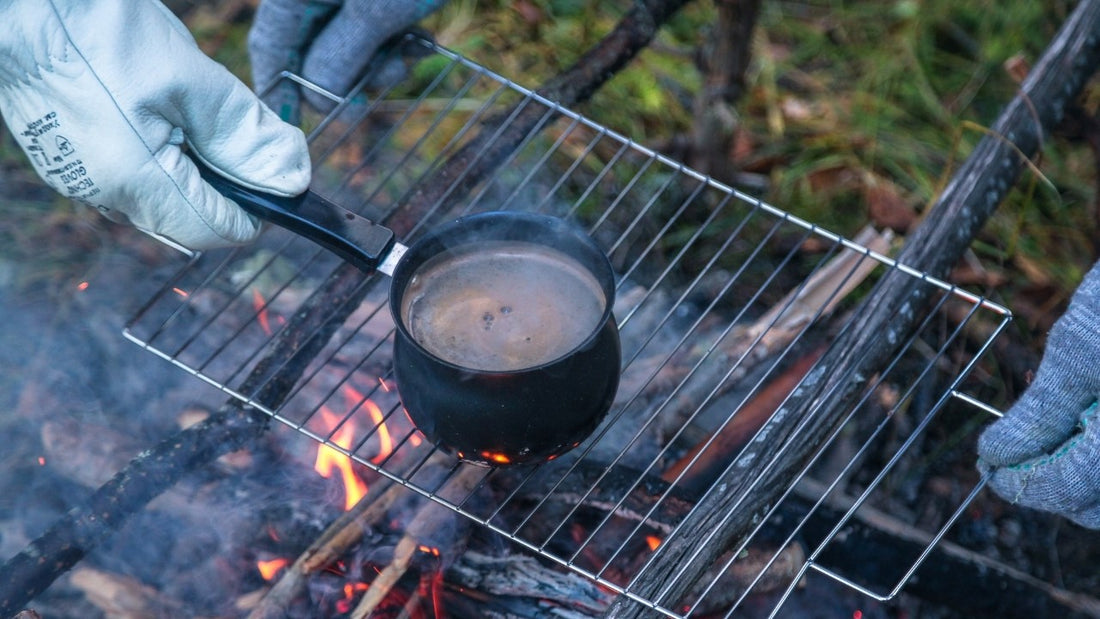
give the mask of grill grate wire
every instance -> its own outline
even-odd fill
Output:
[[[715,181],[446,49],[425,41],[429,53],[412,80],[376,93],[362,93],[362,83],[347,96],[335,96],[290,73],[285,78],[332,101],[334,110],[304,118],[314,163],[314,188],[340,204],[392,226],[404,242],[461,213],[520,208],[557,215],[581,224],[608,254],[618,273],[616,315],[623,341],[623,372],[619,395],[605,423],[576,450],[548,464],[521,468],[486,468],[475,489],[456,501],[446,488],[464,464],[427,446],[403,414],[391,374],[392,321],[386,308],[387,278],[372,274],[365,302],[346,321],[278,408],[267,408],[235,387],[264,354],[283,323],[338,263],[337,258],[280,229],[269,229],[254,246],[192,256],[127,325],[124,335],[138,345],[314,440],[534,552],[668,617],[720,612],[732,617],[753,596],[768,596],[775,616],[806,576],[817,573],[881,601],[895,596],[984,485],[980,478],[959,493],[945,519],[920,523],[929,541],[912,557],[896,557],[896,572],[869,584],[830,564],[829,552],[863,510],[894,507],[909,464],[943,418],[975,418],[1000,413],[964,390],[968,375],[1012,317],[1007,309],[888,258],[889,239],[872,233],[852,241]],[[741,412],[791,366],[836,338],[859,299],[886,270],[898,270],[937,292],[917,330],[868,386],[838,429],[741,546],[728,552],[684,599],[638,596],[632,585],[651,567],[700,492],[721,492],[707,485],[703,462],[719,447],[715,437],[742,423]],[[538,119],[492,177],[464,188],[462,174],[421,214],[401,210],[448,158],[487,130],[484,150],[503,138],[521,112],[535,110]],[[763,556],[746,577],[741,568],[750,553]],[[965,343],[972,358],[960,363],[952,353]],[[824,518],[825,533],[810,541],[809,529]],[[914,524],[911,509],[897,509],[891,515]],[[794,568],[779,570],[796,546]],[[442,458],[449,474],[439,476],[433,464]]]

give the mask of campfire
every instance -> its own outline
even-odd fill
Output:
[[[253,246],[177,259],[180,265],[126,325],[125,336],[147,351],[138,365],[152,365],[144,394],[164,390],[172,395],[141,404],[163,409],[183,401],[180,425],[194,425],[193,438],[225,422],[233,445],[208,478],[169,491],[122,536],[134,539],[178,522],[220,538],[164,551],[177,571],[159,588],[144,584],[154,578],[104,549],[93,566],[79,567],[66,584],[106,612],[232,616],[373,617],[574,616],[762,616],[824,606],[850,617],[885,616],[877,602],[897,593],[982,488],[974,472],[939,471],[913,488],[906,466],[927,466],[928,437],[975,427],[991,410],[970,392],[979,359],[1008,320],[1008,310],[891,260],[892,236],[869,228],[844,238],[717,183],[447,51],[424,43],[441,60],[439,73],[374,97],[365,111],[340,102],[330,115],[309,119],[317,189],[330,199],[386,224],[406,243],[462,214],[508,209],[551,214],[580,225],[607,254],[616,272],[615,317],[621,339],[622,377],[609,415],[590,437],[550,462],[515,466],[505,454],[478,454],[494,466],[472,463],[427,441],[403,409],[393,371],[394,326],[383,275],[362,273],[300,237],[273,227]],[[801,394],[823,379],[820,361],[855,325],[859,304],[887,277],[905,277],[927,302],[900,310],[910,329],[872,334],[890,352],[874,372],[846,377],[858,387],[827,433],[796,405]],[[86,427],[52,427],[36,466],[99,456],[105,472],[123,468],[115,456],[128,442],[113,420],[115,447],[84,455]],[[238,426],[272,421],[275,430],[252,442]],[[75,294],[93,293],[98,283],[90,278]],[[83,460],[65,465],[73,471],[91,471]]]
[[[699,536],[692,528],[692,506],[723,489],[715,481],[746,456],[785,412],[783,403],[800,382],[813,379],[813,365],[847,323],[855,301],[887,270],[900,268],[888,259],[890,235],[867,229],[848,242],[733,190],[722,187],[579,116],[556,108],[443,50],[435,50],[450,61],[428,88],[392,93],[354,121],[337,109],[310,137],[328,198],[389,224],[406,243],[457,214],[513,209],[543,212],[576,221],[604,248],[618,273],[616,315],[622,339],[622,381],[609,418],[590,439],[556,460],[536,466],[510,467],[506,456],[491,458],[500,468],[473,466],[427,442],[403,413],[392,371],[393,320],[386,306],[386,279],[377,275],[349,286],[357,291],[332,337],[304,367],[283,402],[272,406],[239,385],[288,331],[306,300],[326,295],[339,259],[289,233],[272,229],[260,245],[202,258],[184,268],[128,327],[129,338],[317,442],[316,471],[341,482],[337,502],[348,514],[303,554],[265,557],[256,562],[272,589],[259,606],[294,604],[305,582],[342,572],[341,603],[374,610],[413,571],[416,585],[402,589],[438,600],[459,563],[477,554],[456,552],[489,530],[540,558],[539,573],[592,593],[589,610],[604,608],[619,593],[667,614],[697,614],[787,598],[804,588],[808,572],[833,573],[816,562],[863,505],[874,504],[894,464],[943,409],[971,407],[958,387],[968,370],[943,363],[952,346],[967,341],[970,323],[1003,326],[1005,310],[913,272],[913,286],[932,287],[933,305],[920,310],[924,325],[879,376],[870,378],[843,431],[801,470],[737,548],[712,549],[713,563],[695,584],[672,596],[635,594],[634,586],[645,573],[661,569],[666,540]],[[437,186],[449,156],[488,157],[506,145],[502,136],[521,114],[534,118],[536,133],[526,134],[492,176]],[[384,561],[365,564],[344,555],[361,542],[362,528],[384,524],[394,503],[410,501],[407,490],[423,498],[398,520],[402,535]],[[800,540],[805,529],[823,518],[837,527],[815,548]],[[895,579],[901,579],[921,556],[897,557]],[[485,99],[480,108],[454,107],[456,93]],[[930,533],[947,526],[965,506],[964,495]],[[905,437],[888,421],[904,410],[908,419]],[[930,386],[958,391],[959,397],[926,397]],[[423,539],[441,529],[455,531],[448,540]],[[887,462],[875,478],[863,461]],[[846,505],[838,512],[822,507],[827,498]],[[764,451],[758,457],[779,459],[781,452]]]

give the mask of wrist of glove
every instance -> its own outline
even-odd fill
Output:
[[[1019,401],[999,420],[984,431],[978,442],[979,469],[988,475],[991,487],[1007,500],[1037,509],[1058,513],[1086,527],[1100,528],[1100,262],[1086,276],[1075,293],[1067,311],[1052,327],[1036,377]]]
[[[0,114],[44,181],[60,193],[95,207],[116,220],[125,220],[142,229],[194,249],[247,242],[259,232],[258,222],[201,180],[197,170],[180,148],[186,141],[196,155],[227,176],[254,189],[286,196],[302,193],[310,182],[309,156],[302,131],[284,123],[224,67],[202,54],[186,29],[160,2],[108,0],[12,0],[0,8],[0,58]]]
[[[330,100],[289,80],[280,80],[281,71],[290,71],[338,96],[345,96],[368,71],[372,77],[370,87],[380,87],[397,82],[405,76],[407,69],[401,46],[392,40],[395,36],[410,29],[420,20],[443,5],[446,0],[264,0],[258,8],[248,40],[254,87],[283,119],[294,124],[299,122],[302,97],[314,108],[327,113],[333,105]]]

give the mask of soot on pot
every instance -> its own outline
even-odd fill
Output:
[[[534,367],[553,361],[569,353],[590,337],[599,325],[606,303],[600,284],[592,274],[575,259],[560,251],[537,243],[518,241],[487,241],[451,249],[433,257],[418,269],[410,281],[402,302],[401,317],[415,340],[437,357],[459,366],[480,371],[511,371]]]

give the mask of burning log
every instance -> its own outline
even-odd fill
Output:
[[[680,600],[718,555],[751,531],[752,523],[765,515],[841,421],[847,406],[864,384],[905,341],[920,319],[917,308],[925,307],[931,292],[927,286],[913,287],[911,276],[894,270],[887,274],[865,301],[851,326],[841,335],[784,406],[765,427],[766,440],[755,439],[714,485],[724,491],[710,491],[629,588],[635,594],[662,602]],[[898,261],[941,278],[954,265],[1003,198],[1031,155],[1037,151],[1047,130],[1055,124],[1100,61],[1100,0],[1085,0],[1079,3],[1028,77],[1020,93],[1002,113],[990,131],[954,176],[935,206],[909,238]],[[610,617],[639,617],[649,611],[623,596],[607,612]]]
[[[360,603],[351,613],[351,619],[365,619],[370,616],[409,567],[414,555],[430,542],[433,531],[451,529],[451,522],[460,516],[452,510],[433,502],[427,502],[418,511],[406,528],[406,532],[395,548],[392,561],[372,582]],[[452,500],[462,501],[486,476],[488,470],[463,464],[461,469],[451,478],[443,494],[452,496]],[[452,548],[458,548],[464,545],[463,539],[456,538],[450,541]],[[434,546],[426,546],[438,556],[442,551]]]
[[[259,601],[249,614],[250,619],[282,617],[287,606],[303,590],[310,575],[334,563],[353,546],[360,542],[365,531],[371,526],[380,522],[402,494],[402,488],[386,477],[380,491],[378,487],[335,521],[284,571],[277,582]],[[428,459],[427,466],[440,466],[450,462],[450,458],[436,452]]]
[[[258,602],[248,615],[250,619],[276,618],[284,616],[286,607],[304,589],[309,575],[330,564],[360,540],[365,527],[380,520],[400,495],[400,487],[387,480],[385,489],[361,500],[352,508],[331,524],[319,538],[283,572],[278,581]]]

